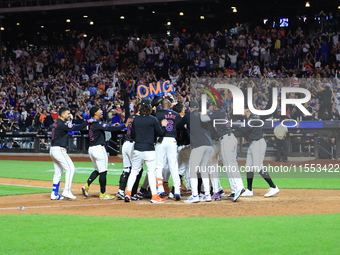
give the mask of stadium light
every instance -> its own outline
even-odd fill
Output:
[[[125,19],[125,17],[124,16],[120,16],[120,19]]]
[[[151,12],[154,14],[157,12],[153,11]]]
[[[43,29],[44,27],[42,24],[41,28]]]
[[[66,22],[69,23],[72,21],[70,19],[66,19]]]
[[[204,16],[200,16],[201,21],[202,20],[206,18]]]
[[[91,25],[94,25],[94,22],[92,21],[91,20],[89,24]]]
[[[310,3],[308,2],[306,2],[305,7],[310,7]]]
[[[168,23],[167,21],[167,25],[170,26],[171,24],[170,20]]]
[[[87,37],[87,34],[84,34],[83,37]]]
[[[19,24],[21,23],[16,23],[17,26],[21,25]]]
[[[180,16],[184,16],[184,13],[182,12],[179,13]]]
[[[83,18],[88,18],[88,16],[87,15],[83,15]]]
[[[237,12],[237,8],[235,7],[231,7],[232,11],[232,12],[236,13]]]
[[[1,31],[5,30],[4,27],[1,27],[0,30],[3,30]]]
[[[340,9],[340,5],[339,4],[338,9]]]

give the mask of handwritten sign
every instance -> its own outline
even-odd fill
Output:
[[[172,83],[168,80],[167,80],[163,82],[158,81],[157,83],[150,83],[147,85],[142,84],[137,87],[137,93],[140,98],[145,99],[143,98],[148,98],[152,96],[161,96],[165,94],[166,93],[174,93],[174,89]]]

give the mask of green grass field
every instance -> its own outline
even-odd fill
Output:
[[[6,254],[112,254],[284,254],[311,254],[315,255],[322,254],[339,254],[340,243],[338,235],[339,225],[333,223],[340,222],[340,214],[330,214],[326,215],[290,216],[260,217],[226,218],[132,218],[54,215],[6,215],[0,216],[1,226],[0,241],[0,254]]]
[[[109,217],[27,214],[19,215],[0,215],[1,228],[0,237],[0,254],[119,254],[287,254],[339,254],[340,245],[338,235],[340,224],[340,214],[289,216],[209,218],[131,218]],[[53,164],[49,162],[0,161],[0,177],[51,181],[53,174]],[[276,178],[275,183],[282,189],[288,188],[321,189],[340,189],[339,180],[335,178]],[[0,196],[47,192],[51,189],[0,185]],[[92,163],[81,163],[75,162],[76,170],[73,182],[82,183],[86,180],[93,169]],[[108,185],[118,185],[122,164],[118,163],[114,166],[109,166]],[[260,178],[255,178],[254,183],[254,188],[267,188],[267,184]],[[228,186],[228,179],[221,179],[222,185],[226,190]]]
[[[52,181],[54,171],[52,162],[40,162],[18,161],[5,160],[0,162],[0,177],[7,178],[16,178],[38,180]],[[340,189],[339,178],[275,178],[275,174],[271,174],[276,183],[280,188],[301,189]],[[93,164],[90,162],[74,162],[76,170],[73,181],[75,183],[84,183],[87,179],[93,170]],[[108,185],[119,185],[119,178],[123,168],[122,163],[115,163],[115,165],[108,168]],[[257,177],[254,181],[254,188],[266,188],[268,187],[264,180],[257,174],[254,176]],[[224,188],[229,188],[229,183],[224,174],[220,174],[221,178],[221,183]],[[93,183],[97,184],[98,180]],[[64,175],[63,174],[62,180],[63,182]]]
[[[52,190],[47,188],[31,187],[19,186],[5,185],[1,185],[0,183],[0,196],[18,195],[27,194],[43,193],[47,193],[51,191]]]

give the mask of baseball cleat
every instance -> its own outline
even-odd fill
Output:
[[[245,190],[243,187],[241,190],[237,190],[234,195],[233,200],[235,203],[239,197],[245,192]]]
[[[131,196],[127,195],[125,195],[125,199],[124,197],[125,202],[131,202]]]
[[[175,194],[174,196],[176,201],[180,201],[181,199],[181,195],[179,194]]]
[[[158,192],[157,195],[162,198],[163,197],[168,196],[168,192],[167,194],[164,190],[164,192]]]
[[[62,196],[58,193],[56,193],[52,192],[50,198],[52,200],[62,200],[65,198]]]
[[[214,193],[212,197],[211,195],[211,199],[216,201],[220,201],[222,199],[220,193],[216,192],[218,193]]]
[[[173,199],[174,197],[174,195],[171,191],[168,196],[168,198]]]
[[[117,199],[120,200],[124,200],[125,198],[125,193],[123,191],[119,190],[116,195]]]
[[[158,196],[160,195],[153,195],[150,201],[152,203],[163,203],[167,200],[160,197]]]
[[[144,199],[143,198],[143,197],[137,194],[134,194],[131,198],[131,199],[136,201]]]
[[[205,195],[202,197],[200,199],[201,202],[211,202],[212,200],[212,199],[210,194],[206,195]]]
[[[88,197],[88,195],[89,187],[87,186],[88,187],[82,186],[82,189],[81,187],[83,195],[86,197]]]
[[[196,203],[200,201],[199,196],[198,195],[194,196],[192,195],[187,199],[189,200],[185,200],[184,203]]]
[[[150,195],[147,189],[141,188],[140,188],[139,192],[142,196],[147,197],[151,196]]]
[[[280,192],[278,191],[280,191],[278,187],[277,186],[274,188],[269,188],[268,191],[264,196],[265,197],[270,197],[278,193]]]
[[[111,195],[110,195],[105,192],[106,193],[100,193],[99,199],[102,200],[108,200],[113,199],[116,197]]]
[[[253,190],[251,191],[248,189],[244,190],[246,191],[240,196],[245,197],[252,197],[253,195]]]
[[[235,193],[230,194],[227,198],[228,199],[229,199],[233,200],[235,195]]]
[[[222,195],[220,196],[225,195],[225,193],[223,189],[222,188],[219,192],[219,194]]]
[[[77,197],[73,195],[70,191],[64,191],[62,194],[63,197],[66,198],[75,200]]]

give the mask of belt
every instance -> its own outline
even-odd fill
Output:
[[[255,139],[250,142],[252,142],[261,140],[262,138],[258,139]]]
[[[227,135],[227,136],[231,136],[232,133],[228,133],[230,134],[226,134],[220,137],[219,140],[223,140],[223,137]]]

